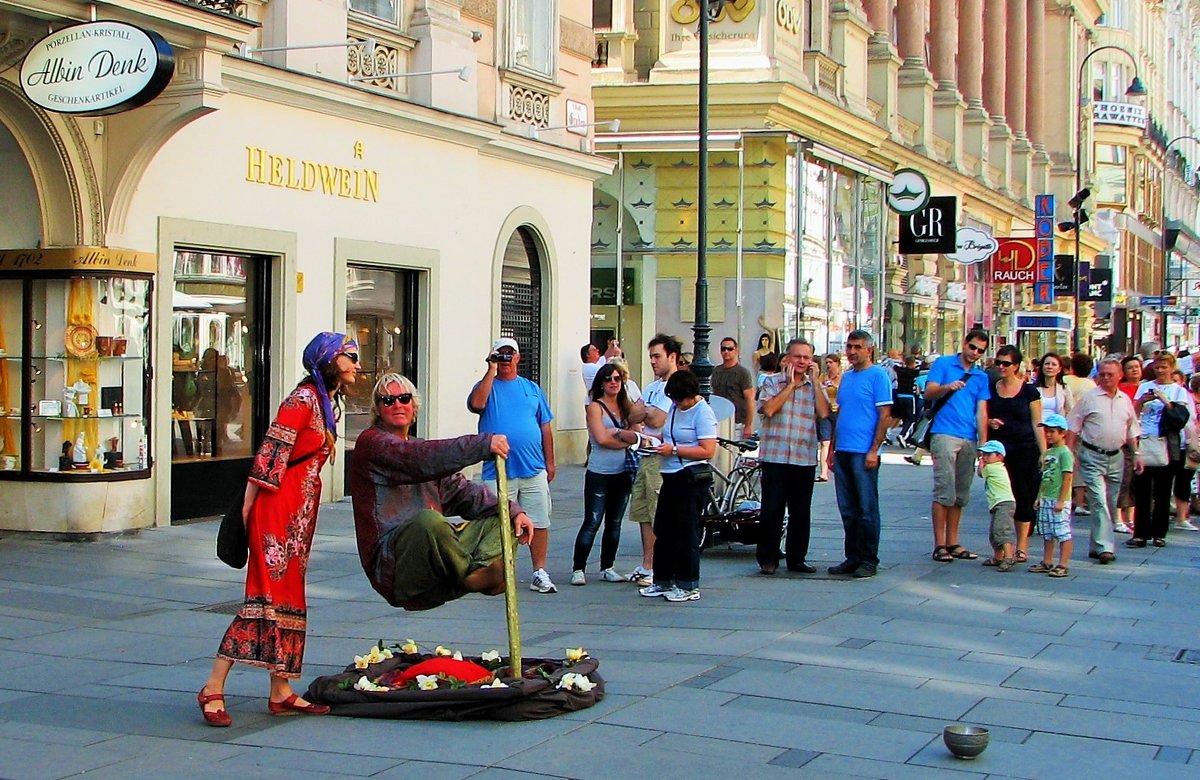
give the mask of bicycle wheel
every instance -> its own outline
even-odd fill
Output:
[[[761,508],[761,469],[757,467],[738,469],[731,477],[732,486],[727,495],[727,504],[725,508],[726,512],[737,511],[739,507],[748,502],[752,502],[757,508]]]
[[[708,486],[706,498],[700,512],[700,522],[699,547],[701,552],[712,544],[715,539],[714,522],[720,520],[722,513],[722,505],[725,498],[725,490],[726,478],[719,472],[714,471],[713,480]],[[720,484],[721,489],[717,490]]]

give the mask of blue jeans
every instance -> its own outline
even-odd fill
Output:
[[[584,518],[575,540],[573,570],[583,571],[602,521],[604,528],[601,545],[600,569],[605,570],[613,566],[620,542],[621,524],[630,495],[632,482],[628,473],[612,474],[603,474],[586,471],[584,486]]]
[[[879,565],[878,552],[881,524],[878,494],[879,467],[868,470],[865,465],[866,455],[862,453],[834,452],[834,478],[837,501],[845,532],[845,558],[847,562],[866,567],[875,568]]]

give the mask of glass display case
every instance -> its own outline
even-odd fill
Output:
[[[0,423],[0,478],[91,481],[142,478],[149,475],[150,357],[151,276],[108,274],[96,277],[85,273],[28,274],[20,279],[0,279],[0,294],[6,302],[21,301],[21,306],[6,305],[0,313],[0,400],[4,407]]]

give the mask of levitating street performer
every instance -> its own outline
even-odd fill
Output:
[[[373,587],[389,604],[409,610],[431,609],[472,592],[499,595],[505,587],[498,499],[485,485],[470,481],[459,472],[464,467],[497,456],[507,457],[510,445],[503,435],[469,435],[452,439],[427,441],[409,437],[421,401],[410,379],[388,372],[374,385],[373,425],[358,436],[354,449],[350,480],[360,561]],[[528,545],[533,533],[533,522],[516,503],[508,502],[517,542]]]

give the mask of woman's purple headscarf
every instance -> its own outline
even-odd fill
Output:
[[[323,332],[318,334],[308,343],[303,353],[303,367],[316,388],[321,404],[327,432],[331,447],[337,436],[336,418],[333,413],[332,402],[321,369],[326,365],[334,361],[339,354],[346,352],[357,352],[358,344],[351,336],[341,333]]]

